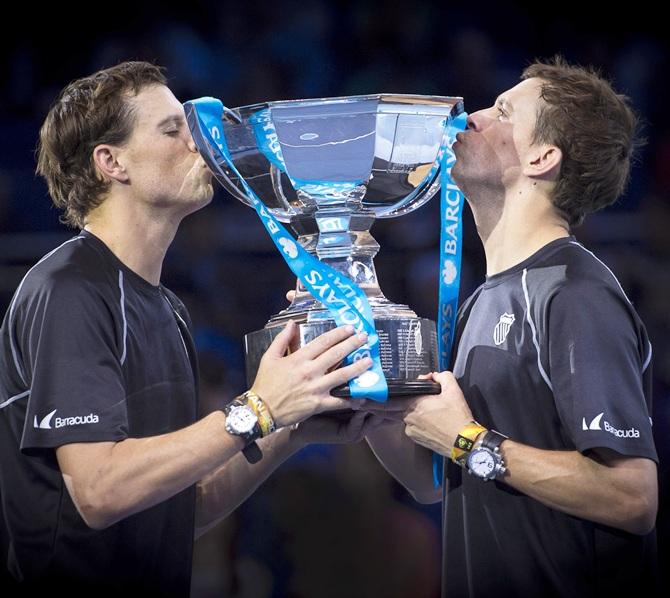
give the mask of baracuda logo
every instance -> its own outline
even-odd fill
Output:
[[[88,424],[95,424],[99,423],[99,419],[98,415],[92,413],[85,416],[78,416],[62,418],[56,417],[54,418],[57,409],[51,412],[42,419],[38,420],[37,416],[34,416],[34,428],[43,429],[52,429],[52,419],[54,428],[59,428],[69,426]]]
[[[618,429],[611,425],[608,421],[604,421],[604,430],[610,433],[619,438],[640,438],[640,432],[637,428],[625,429]],[[587,423],[584,417],[581,425],[583,430],[603,430],[601,426],[601,421],[604,415],[603,411],[595,417],[593,419],[587,427]]]

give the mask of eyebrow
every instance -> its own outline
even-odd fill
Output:
[[[157,124],[157,128],[160,128],[168,124],[183,124],[184,120],[184,116],[176,114],[177,115],[171,115],[163,119]]]

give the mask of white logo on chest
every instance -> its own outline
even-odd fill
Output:
[[[515,322],[515,317],[513,314],[503,313],[500,317],[499,321],[496,325],[493,332],[493,338],[495,345],[501,345],[506,339],[509,333],[511,326]]]

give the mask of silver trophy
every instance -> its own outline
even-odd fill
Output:
[[[391,218],[405,215],[427,202],[440,189],[440,149],[444,144],[448,119],[463,112],[463,98],[393,94],[376,94],[349,97],[269,102],[224,110],[222,129],[229,155],[225,157],[213,153],[190,106],[186,106],[187,119],[198,149],[223,187],[247,205],[252,205],[236,173],[241,175],[270,212],[280,221],[289,224],[306,250],[356,283],[367,294],[380,340],[381,365],[387,379],[390,397],[439,392],[439,385],[416,377],[438,369],[438,352],[435,321],[418,317],[408,306],[389,302],[379,287],[373,259],[380,247],[369,231],[376,218]],[[263,329],[245,335],[246,373],[249,385],[253,382],[262,356],[289,318],[299,324],[299,347],[336,325],[328,310],[305,289],[298,279],[295,298],[287,308],[271,317]],[[347,385],[333,390],[336,396],[348,396]]]

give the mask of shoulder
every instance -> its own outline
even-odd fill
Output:
[[[535,263],[524,272],[524,292],[527,312],[537,328],[539,337],[553,343],[571,343],[575,338],[590,339],[588,347],[597,342],[598,350],[603,352],[603,343],[616,345],[622,350],[636,350],[641,360],[646,361],[651,353],[648,337],[645,326],[612,270],[594,253],[575,240],[561,245],[539,262]]]
[[[101,299],[115,294],[113,275],[110,268],[106,267],[95,247],[88,243],[85,236],[79,235],[59,245],[40,259],[25,275],[16,291],[11,307],[13,312],[20,305],[72,302],[74,304],[84,302],[89,298]]]
[[[557,285],[545,303],[546,320],[554,335],[560,337],[600,338],[602,342],[614,344],[620,349],[624,346],[637,347],[640,358],[645,361],[651,353],[647,331],[639,315],[613,271],[594,253],[575,241],[560,251],[566,274]],[[604,350],[601,343],[600,350]]]
[[[584,303],[597,305],[599,301],[614,302],[627,309],[631,308],[631,304],[622,286],[609,266],[593,252],[574,239],[557,248],[541,262],[535,264],[524,273],[524,283],[526,292],[536,299],[547,304],[556,302],[560,303],[564,300],[578,300]]]

